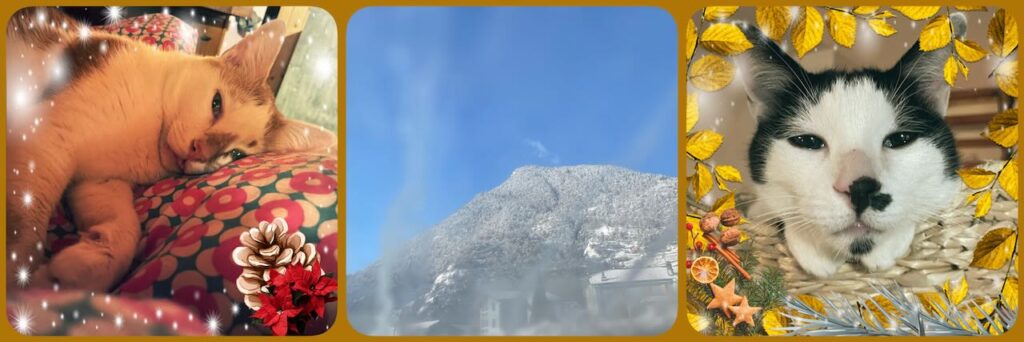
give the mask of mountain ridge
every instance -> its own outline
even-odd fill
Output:
[[[353,326],[364,332],[380,332],[383,322],[416,321],[456,317],[456,321],[473,320],[476,295],[498,279],[511,279],[512,283],[523,282],[523,288],[536,287],[552,274],[585,278],[592,271],[637,266],[630,263],[642,262],[649,246],[674,245],[678,213],[678,182],[675,177],[634,171],[624,167],[604,165],[583,165],[550,167],[527,165],[515,169],[505,181],[490,190],[477,194],[463,206],[437,224],[409,240],[387,260],[379,259],[362,270],[348,275],[348,308]],[[384,302],[390,302],[393,310],[384,313],[379,309]],[[383,291],[381,277],[387,275],[387,291]]]

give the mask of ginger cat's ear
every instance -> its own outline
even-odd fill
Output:
[[[337,138],[335,134],[321,127],[297,120],[287,119],[282,116],[278,116],[275,120],[279,120],[277,125],[270,132],[267,147],[269,151],[278,152],[293,152],[312,151],[328,153],[329,154],[334,153],[337,145]]]
[[[247,36],[221,55],[223,61],[243,74],[257,77],[261,80],[266,79],[275,61],[283,43],[285,32],[285,23],[280,20],[274,20],[263,25],[258,29]]]

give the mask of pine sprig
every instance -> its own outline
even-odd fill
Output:
[[[687,296],[691,303],[700,303],[705,305],[711,301],[713,297],[713,295],[710,290],[706,285],[701,284],[694,281],[687,281]]]
[[[779,268],[767,268],[755,277],[756,281],[749,286],[747,293],[750,305],[769,309],[778,307],[785,304],[786,291],[784,284],[784,274]]]

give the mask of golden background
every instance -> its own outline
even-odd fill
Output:
[[[735,5],[739,6],[766,5],[830,5],[834,6],[879,5],[865,1],[782,1],[778,0],[738,1],[635,0],[332,0],[277,0],[272,5],[291,6],[318,6],[331,13],[337,23],[339,42],[338,80],[345,80],[345,57],[346,35],[349,18],[361,8],[377,6],[652,6],[661,8],[670,13],[676,22],[678,56],[684,56],[684,34],[685,20],[702,7],[710,5]],[[364,340],[386,340],[395,339],[421,341],[484,339],[547,341],[552,340],[604,341],[647,340],[681,341],[699,339],[724,340],[744,340],[775,337],[713,337],[700,335],[686,324],[685,312],[680,312],[673,327],[663,335],[626,337],[597,336],[540,337],[371,337],[360,334],[347,323],[345,304],[345,277],[339,277],[339,306],[338,320],[327,333],[318,336],[288,337],[289,340],[355,341]],[[182,6],[207,5],[218,6],[241,5],[265,5],[267,2],[205,0],[201,1],[166,0],[162,1],[72,1],[4,1],[0,6],[0,16],[4,28],[15,10],[29,6],[87,6],[108,5],[131,6]],[[339,196],[338,207],[339,217],[345,217],[345,162],[345,82],[339,82],[338,95],[339,116],[338,123]],[[977,5],[1003,7],[1020,22],[1024,2],[1006,0],[941,2],[916,0],[894,2],[885,5]],[[211,336],[207,337],[74,337],[76,341],[109,341],[186,339],[190,341],[253,340],[271,339],[276,337]],[[53,340],[66,337],[27,337],[19,334],[6,322],[0,325],[0,337],[4,340]],[[1007,334],[990,338],[994,340],[1021,340],[1024,336],[1022,329],[1013,329]],[[685,169],[684,140],[678,139],[678,169]],[[685,61],[680,57],[677,79],[681,82],[686,80]],[[685,131],[683,106],[679,106],[678,131]],[[777,337],[789,341],[820,340],[811,337]],[[6,191],[6,172],[0,175],[0,191]],[[680,82],[678,99],[685,99],[685,84]],[[685,198],[679,196],[679,213],[685,213]],[[848,341],[871,340],[871,337],[852,337],[842,339]],[[957,337],[928,337],[929,340],[957,340]],[[679,298],[684,299],[685,278],[679,288]],[[338,234],[339,246],[345,246],[345,234]],[[0,161],[0,167],[6,167],[6,152]],[[6,222],[6,209],[0,215],[0,222]],[[344,253],[338,256],[340,265],[344,265]],[[339,221],[339,231],[345,230],[344,221]],[[6,206],[6,197],[0,197],[0,205]],[[0,292],[6,293],[6,285],[0,284]],[[0,130],[6,130],[6,119],[0,126]],[[6,35],[0,40],[6,48]],[[6,68],[0,76],[6,80]],[[893,339],[921,339],[913,337],[898,338]],[[6,149],[6,139],[0,143]],[[6,299],[2,306],[7,312]],[[3,249],[6,256],[6,243]]]

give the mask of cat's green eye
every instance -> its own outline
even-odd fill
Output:
[[[234,149],[229,152],[229,154],[233,161],[237,161],[238,160],[246,157],[246,154],[242,151],[238,149]]]
[[[215,121],[220,119],[223,113],[221,93],[217,91],[214,96],[212,100],[211,107],[212,114]]]
[[[805,134],[807,135],[802,135],[791,137],[787,139],[790,144],[796,147],[813,150],[818,150],[825,146],[825,142],[822,138],[815,135],[809,134]]]
[[[897,132],[887,135],[883,141],[883,145],[887,148],[893,149],[902,147],[907,145],[915,141],[918,137],[918,133],[908,132]]]

